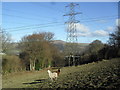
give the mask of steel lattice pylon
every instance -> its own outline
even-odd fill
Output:
[[[75,3],[71,3],[65,7],[69,7],[70,11],[69,13],[64,15],[65,16],[69,16],[69,20],[66,22],[64,23],[67,24],[67,34],[66,43],[67,41],[65,48],[65,53],[68,55],[77,53],[77,42],[78,44],[77,36],[77,32],[76,25],[79,21],[75,19],[75,15],[80,14],[82,13],[78,12],[75,12],[74,8],[75,10],[75,6],[76,6],[80,5]]]

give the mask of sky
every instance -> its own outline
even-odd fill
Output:
[[[38,32],[51,32],[55,34],[54,40],[61,40],[66,41],[67,34],[66,29],[67,29],[67,25],[64,23],[69,20],[69,16],[62,16],[69,13],[70,12],[70,8],[68,7],[64,7],[70,4],[70,2],[3,2],[2,5],[2,14],[2,27],[6,32],[10,33],[14,42],[19,42],[23,36]],[[76,34],[78,38],[78,42],[81,43],[91,43],[92,41],[97,39],[102,41],[103,43],[107,43],[109,36],[110,33],[114,32],[115,29],[114,29],[117,24],[118,18],[118,3],[116,2],[75,2],[76,4],[80,4],[75,7],[75,12],[81,12],[82,14],[75,15],[76,20],[78,20],[81,22],[76,24],[77,33]]]

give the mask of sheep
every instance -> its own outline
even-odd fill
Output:
[[[60,73],[60,69],[58,69],[58,71],[52,73],[50,70],[47,71],[51,80],[54,81],[52,80],[57,80],[57,78]]]

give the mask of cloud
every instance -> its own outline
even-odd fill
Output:
[[[77,32],[78,30],[77,36],[84,37],[99,37],[108,36],[109,35],[108,31],[105,31],[108,30],[109,30],[109,31],[114,29],[112,28],[114,27],[108,27],[106,30],[98,30],[91,32],[91,30],[86,26],[82,24],[78,24],[80,23],[76,24]]]
[[[86,26],[82,24],[78,23],[76,23],[76,26],[77,34],[76,34],[72,36],[84,37],[89,36],[90,32],[89,28]],[[69,24],[68,23],[68,25],[69,25]]]
[[[89,28],[86,26],[82,24],[78,23],[77,22],[76,27],[77,31],[82,33],[86,33],[89,32]]]
[[[91,33],[90,32],[84,33],[80,33],[80,32],[76,34],[77,36],[82,37],[86,37],[90,36]]]
[[[82,24],[78,23],[76,25],[77,33],[78,31],[77,36],[82,37],[86,37],[90,35],[90,29],[86,26]]]
[[[103,36],[108,36],[109,34],[107,31],[103,30],[98,30],[94,31],[92,34],[91,32],[92,36],[102,37]]]
[[[72,36],[85,37],[104,37],[109,35],[109,33],[107,33],[111,30],[113,30],[113,27],[109,27],[105,30],[99,30],[93,31],[89,29],[90,28],[86,26],[83,24],[77,23],[76,25],[77,33]]]

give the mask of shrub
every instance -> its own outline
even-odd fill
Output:
[[[3,74],[7,73],[16,72],[23,70],[24,70],[24,64],[22,64],[22,63],[18,56],[10,55],[12,56],[6,55],[4,57],[3,55],[2,62],[2,70]]]

